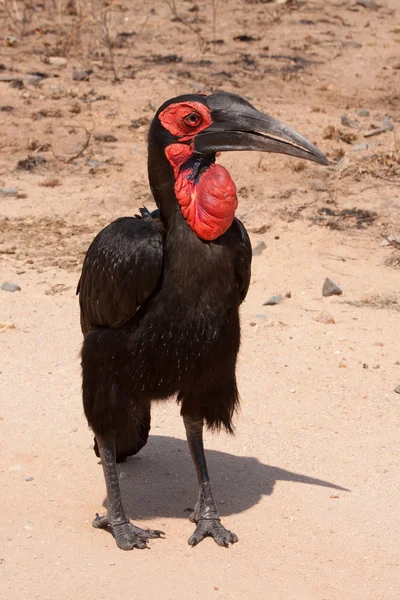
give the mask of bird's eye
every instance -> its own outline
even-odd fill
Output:
[[[202,120],[200,115],[195,112],[193,112],[184,117],[184,123],[189,126],[194,127],[198,126]]]

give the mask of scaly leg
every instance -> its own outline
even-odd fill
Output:
[[[236,535],[222,526],[213,498],[204,451],[202,431],[203,431],[203,420],[189,417],[185,415],[183,418],[188,442],[190,450],[195,466],[199,484],[199,497],[194,510],[189,519],[193,522],[197,524],[195,531],[188,541],[190,545],[195,546],[206,537],[210,536],[215,540],[218,545],[227,547],[231,543],[239,541]]]
[[[124,509],[122,501],[115,459],[115,446],[114,439],[110,437],[106,439],[96,436],[98,447],[103,469],[107,492],[107,515],[100,517],[97,513],[92,525],[96,528],[111,528],[118,547],[124,550],[130,550],[134,548],[146,548],[148,539],[160,537],[164,532],[157,530],[144,530],[133,525],[127,518]]]

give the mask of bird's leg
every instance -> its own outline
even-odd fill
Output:
[[[122,501],[115,458],[115,443],[112,437],[104,438],[96,436],[98,447],[103,469],[107,492],[107,514],[101,517],[97,514],[92,524],[96,528],[105,528],[110,527],[112,531],[118,547],[124,550],[130,550],[134,548],[146,548],[148,539],[160,537],[164,532],[157,530],[144,530],[133,525],[126,516]]]
[[[213,498],[207,467],[203,443],[203,420],[189,417],[185,415],[183,418],[188,442],[191,454],[195,465],[199,486],[199,497],[193,512],[189,518],[192,522],[196,523],[196,527],[195,531],[188,541],[190,545],[195,546],[207,536],[213,537],[218,545],[227,547],[230,543],[234,543],[238,541],[237,536],[222,526]]]

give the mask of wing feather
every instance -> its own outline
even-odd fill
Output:
[[[243,224],[239,219],[235,218],[233,224],[238,242],[235,247],[235,273],[240,295],[240,301],[243,302],[247,294],[249,288],[251,276],[252,249],[250,240],[247,232]]]
[[[100,232],[93,241],[86,254],[77,291],[80,301],[82,330],[84,334],[95,328],[118,327],[134,316],[141,305],[146,301],[156,288],[162,274],[164,229],[160,219],[154,218],[146,210],[141,210],[142,217],[126,217],[116,220]]]

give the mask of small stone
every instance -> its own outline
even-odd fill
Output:
[[[85,162],[86,165],[92,168],[96,168],[100,167],[102,163],[99,161],[95,159],[86,159]]]
[[[65,66],[67,63],[68,62],[66,58],[62,57],[54,56],[48,58],[48,63],[55,66]]]
[[[260,225],[262,226],[257,226],[249,228],[248,229],[250,232],[255,233],[261,234],[265,233],[269,228],[270,230],[271,225],[265,224]]]
[[[29,477],[27,477],[26,480],[28,482],[33,481],[34,478],[31,476]]]
[[[345,115],[341,117],[341,121],[342,125],[348,127],[357,129],[359,128],[359,124],[355,121],[351,119],[346,115]]]
[[[27,78],[27,82],[30,86],[31,85],[39,87],[41,82],[42,82],[42,78],[37,76],[31,76]]]
[[[373,0],[356,0],[356,5],[359,5],[364,7],[365,8],[373,10],[377,10],[382,7]]]
[[[91,74],[92,74],[92,70],[74,69],[72,73],[72,79],[76,81],[83,81],[88,80]]]
[[[291,393],[295,393],[296,392],[295,388],[289,388],[289,392]]]
[[[321,179],[313,179],[311,185],[312,189],[319,191],[327,191],[328,189],[328,187],[327,182]]]
[[[252,251],[253,256],[259,256],[263,252],[266,247],[266,243],[263,241],[258,241],[253,248]]]
[[[398,385],[394,390],[394,392],[400,394],[400,385]]]
[[[363,363],[363,369],[368,369],[368,364],[367,363]]]
[[[371,144],[364,142],[363,142],[356,144],[352,145],[352,146],[351,150],[354,152],[358,152],[365,151],[369,150],[371,148]]]
[[[339,286],[329,278],[326,278],[323,286],[322,293],[323,296],[326,297],[334,295],[342,295],[343,292]]]
[[[275,295],[271,297],[268,300],[262,304],[265,306],[271,306],[276,305],[283,302],[283,296],[281,295]]]
[[[364,133],[364,137],[368,138],[374,136],[379,135],[388,131],[393,131],[394,127],[394,124],[391,118],[385,118],[382,122],[382,123],[381,127],[370,130]]]
[[[356,112],[357,116],[362,117],[367,117],[370,115],[370,111],[368,109],[362,108],[360,108],[356,110]]]
[[[12,292],[21,291],[21,287],[17,284],[10,282],[7,281],[2,284],[1,289],[4,291]]]
[[[324,324],[335,324],[335,321],[332,315],[327,311],[323,311],[316,317],[316,321],[317,321]]]
[[[388,117],[383,119],[381,127],[384,131],[393,131],[394,129],[394,124],[392,119]]]
[[[17,188],[7,187],[4,187],[0,188],[0,197],[16,197],[18,196],[18,192]]]

